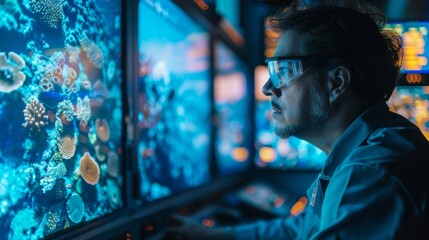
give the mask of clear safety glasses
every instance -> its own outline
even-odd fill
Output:
[[[304,57],[274,57],[266,59],[266,64],[267,64],[271,82],[272,82],[275,88],[280,88],[285,85],[289,85],[293,80],[304,74],[304,62],[306,63],[310,61],[314,56],[306,56]]]

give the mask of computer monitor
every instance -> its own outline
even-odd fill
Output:
[[[216,135],[215,151],[217,169],[220,176],[243,172],[249,168],[251,163],[252,134],[251,133],[252,129],[251,108],[251,93],[249,90],[249,72],[248,67],[242,58],[227,44],[218,38],[214,45],[215,70],[214,85],[215,115]]]
[[[266,66],[261,65],[256,67],[254,75],[255,77],[255,108],[254,112],[255,116],[255,145],[256,149],[255,156],[255,165],[261,169],[274,169],[291,170],[289,169],[310,170],[321,169],[326,158],[326,154],[315,146],[307,142],[294,137],[291,137],[287,139],[281,139],[274,134],[274,121],[272,118],[272,108],[270,98],[262,94],[262,87],[269,78],[268,70]]]
[[[210,170],[212,135],[211,115],[212,109],[212,87],[210,67],[210,34],[203,26],[180,7],[171,1],[140,0],[138,7],[138,38],[139,68],[137,101],[138,161],[138,167],[140,198],[142,202],[149,202],[177,194],[210,182]]]
[[[429,37],[428,33],[429,27],[429,21],[397,21],[386,24],[385,28],[397,32],[402,37],[403,43],[403,64],[401,71],[403,78],[398,84],[388,102],[390,110],[402,115],[418,126],[422,131],[425,136],[429,139],[429,68],[428,60],[429,56]]]
[[[429,54],[429,37],[428,33],[429,27],[429,21],[404,21],[390,22],[386,24],[385,29],[393,30],[394,31],[401,35],[403,42],[403,65],[400,72],[403,74],[403,79],[397,84],[402,85],[425,85],[429,83],[429,66],[428,62]]]
[[[40,239],[82,226],[118,211],[123,208],[122,137],[122,70],[121,62],[122,46],[121,1],[70,1],[3,1],[0,5],[1,18],[0,24],[0,123],[2,127],[0,138],[0,239]]]
[[[429,140],[429,86],[397,86],[394,91],[391,97],[387,102],[391,111],[395,112],[405,117],[418,126],[428,140]]]

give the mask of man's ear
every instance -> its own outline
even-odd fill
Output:
[[[344,66],[338,66],[328,72],[329,80],[329,99],[331,103],[334,102],[346,92],[351,86],[351,74],[350,69]]]

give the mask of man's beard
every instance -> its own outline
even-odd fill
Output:
[[[298,133],[300,128],[299,126],[289,126],[281,128],[280,128],[276,126],[274,130],[276,135],[283,139],[286,139],[292,136],[292,135],[296,135],[297,131]]]
[[[293,125],[287,126],[280,128],[276,126],[274,130],[276,135],[283,139],[290,138],[288,137],[294,136],[298,136],[305,131],[309,129],[316,129],[325,124],[327,119],[328,119],[328,111],[321,106],[319,102],[315,101],[315,99],[313,99],[313,106],[312,113],[310,117],[310,121],[306,124]]]

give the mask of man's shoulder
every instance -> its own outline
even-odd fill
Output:
[[[429,167],[429,142],[418,128],[413,124],[400,118],[386,122],[369,134],[367,138],[355,149],[349,155],[343,162],[339,168],[358,166],[366,166],[374,170],[378,170],[390,173],[388,174],[400,178],[398,179],[413,178],[412,176],[421,177],[426,175],[426,172]]]
[[[400,115],[394,113],[390,113],[385,120],[380,122],[378,126],[364,139],[359,146],[351,151],[347,158],[343,161],[342,166],[355,164],[371,166],[378,169],[403,168],[414,168],[419,165],[427,166],[429,157],[429,142],[418,127]]]
[[[378,151],[381,158],[383,155],[379,153],[391,154],[409,154],[418,151],[422,151],[429,154],[429,142],[419,128],[409,120],[398,114],[390,112],[385,120],[380,122],[379,126],[373,130],[361,144],[358,149],[371,152],[371,150]]]

